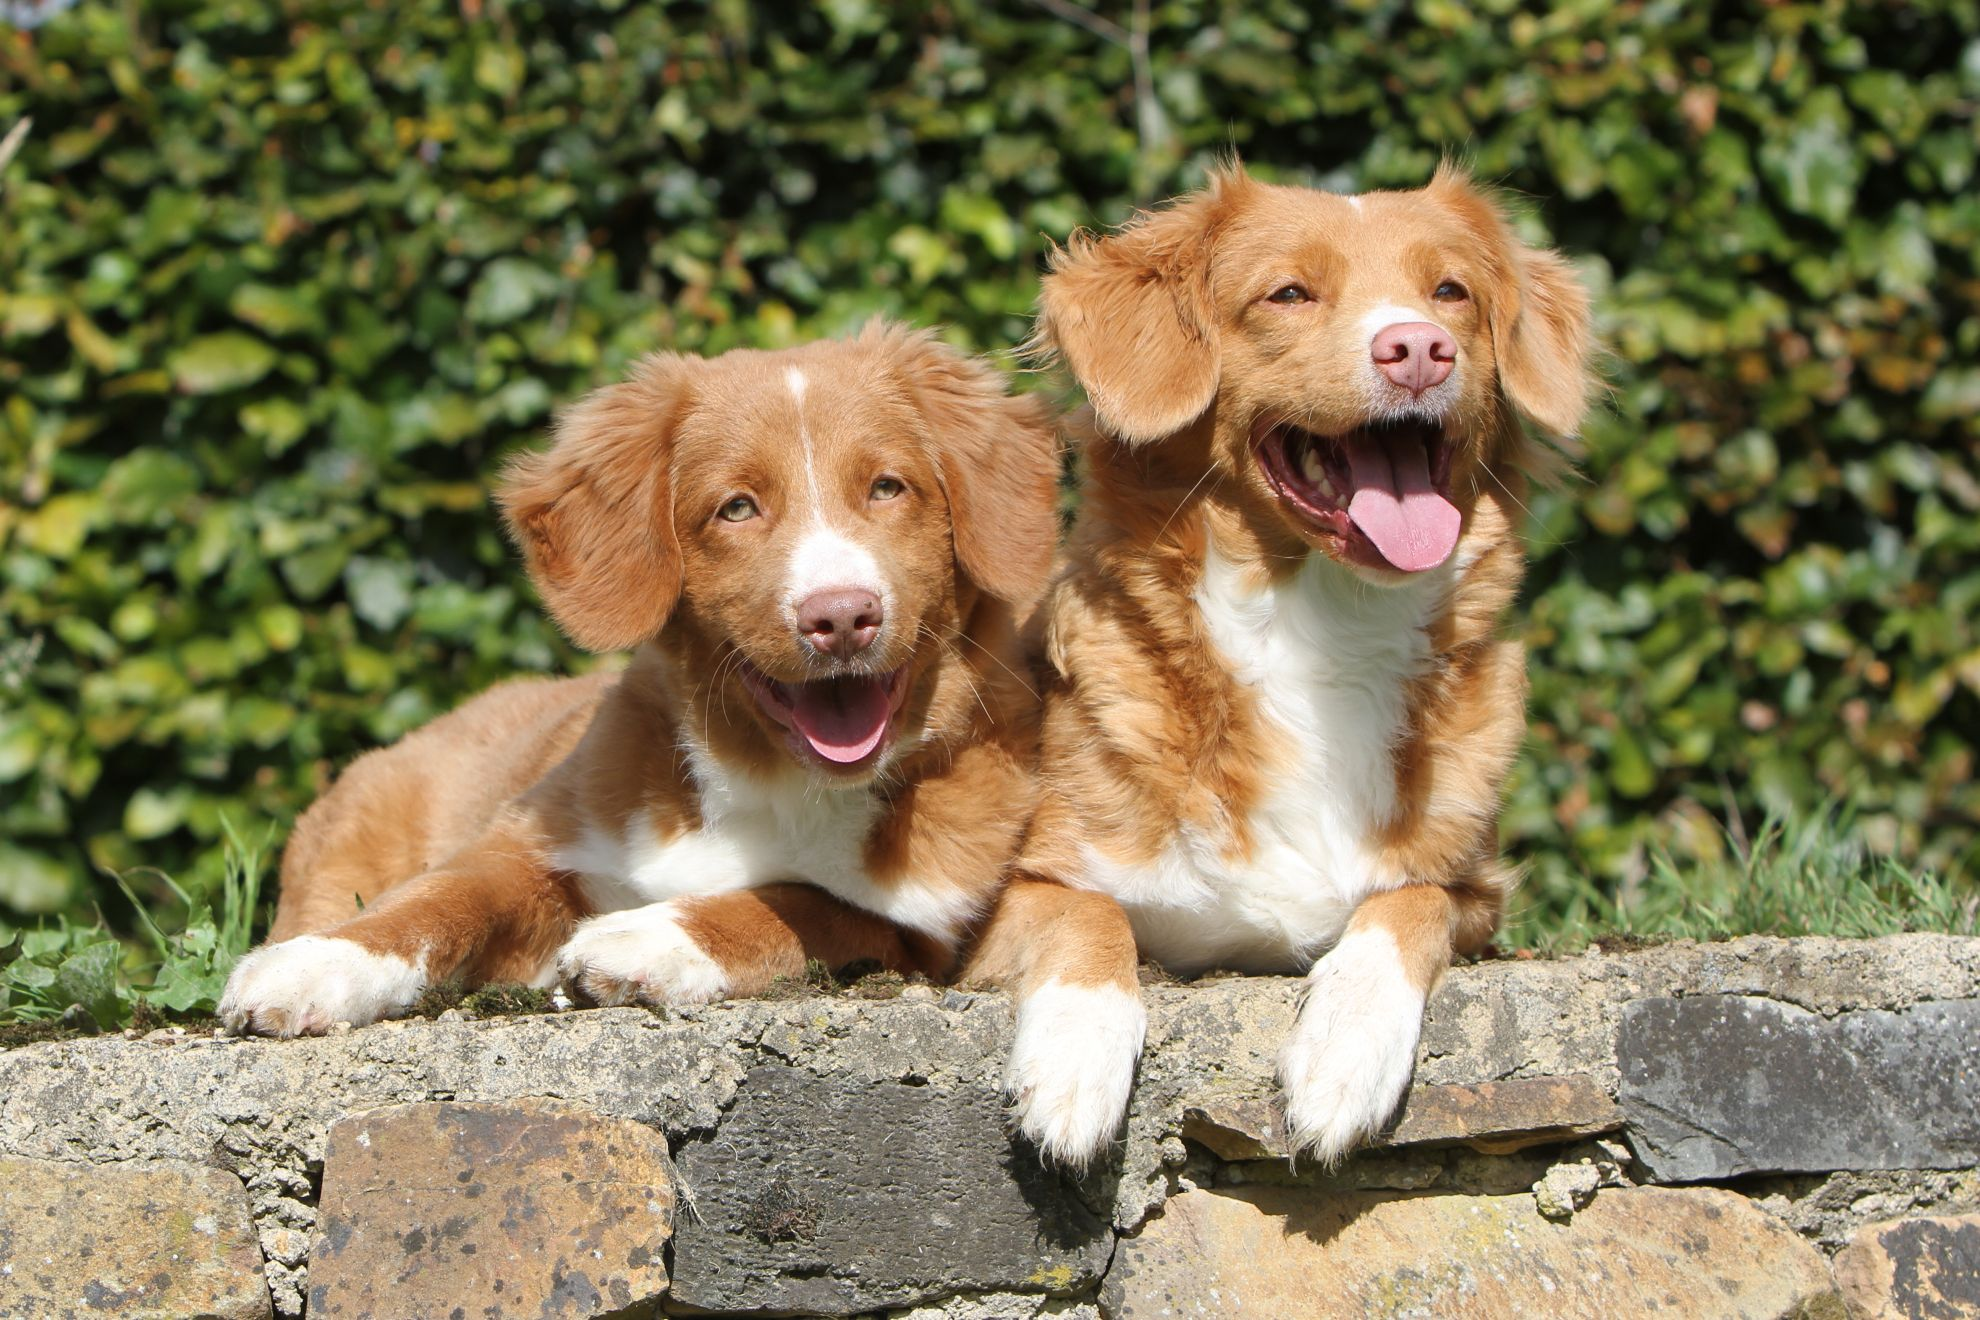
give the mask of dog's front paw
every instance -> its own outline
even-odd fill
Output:
[[[1352,932],[1311,970],[1295,1030],[1279,1056],[1279,1076],[1284,1092],[1286,1134],[1294,1153],[1331,1165],[1382,1129],[1404,1097],[1412,1075],[1424,1008],[1424,994],[1410,982],[1394,939],[1380,928]]]
[[[598,1005],[620,1005],[638,1002],[681,1006],[705,1003],[725,997],[731,987],[727,974],[680,925],[673,904],[665,902],[594,917],[582,922],[557,955],[558,979]]]
[[[230,976],[217,1013],[229,1032],[286,1037],[323,1034],[339,1021],[362,1026],[408,1008],[427,986],[422,968],[394,955],[374,952],[348,939],[309,935],[254,950],[239,960]]]
[[[1019,1131],[1054,1163],[1082,1169],[1104,1150],[1124,1117],[1145,1033],[1147,1015],[1139,994],[1112,985],[1076,986],[1054,979],[1025,996],[1018,1005],[1016,1032],[1004,1084]]]

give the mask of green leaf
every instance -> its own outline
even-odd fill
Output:
[[[117,974],[123,948],[112,938],[88,944],[62,960],[49,993],[56,1004],[81,1004],[102,1026],[115,1026],[124,1016],[122,1008],[123,993]]]
[[[22,913],[44,913],[59,910],[67,903],[73,890],[74,876],[68,868],[47,854],[26,849],[0,840],[0,904]]]
[[[169,834],[183,823],[191,798],[190,789],[181,787],[167,790],[140,788],[127,802],[123,818],[123,827],[126,834],[137,840],[146,840]]]
[[[1855,203],[1863,169],[1858,146],[1847,134],[1847,116],[1834,89],[1827,89],[1827,94],[1813,97],[1796,129],[1783,139],[1770,138],[1761,145],[1760,160],[1765,174],[1791,210],[1826,222],[1831,228],[1840,229]]]
[[[241,332],[225,332],[196,338],[171,355],[168,361],[175,385],[184,393],[198,395],[217,393],[242,388],[258,381],[272,369],[277,359],[277,352],[261,341]]]
[[[379,631],[389,631],[397,627],[411,611],[413,603],[412,576],[409,566],[401,562],[367,557],[354,557],[344,571],[346,588],[354,614]]]
[[[265,333],[277,336],[304,333],[320,333],[323,327],[322,316],[315,303],[309,296],[298,290],[278,288],[250,282],[237,288],[229,301],[229,309],[234,315]]]
[[[559,290],[561,284],[555,276],[534,263],[521,258],[501,257],[489,263],[473,287],[466,304],[466,314],[469,320],[479,324],[504,324],[520,318]]]
[[[200,476],[193,464],[175,453],[156,448],[139,450],[113,463],[102,484],[102,510],[108,521],[121,524],[147,524],[168,514],[176,520],[187,516],[186,500],[200,488]]]

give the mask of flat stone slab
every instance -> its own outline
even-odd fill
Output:
[[[1953,1217],[1919,1217],[1870,1226],[1860,1230],[1833,1260],[1833,1271],[1852,1320],[1980,1320],[1980,1215]]]
[[[309,1316],[459,1315],[481,1318],[594,1316],[657,1300],[668,1284],[663,1254],[672,1229],[675,1198],[664,1138],[634,1121],[597,1117],[547,1101],[521,1100],[507,1104],[425,1103],[383,1108],[340,1121],[330,1130],[316,1239],[310,1258]]]
[[[270,1298],[242,1184],[224,1170],[178,1162],[102,1166],[0,1157],[0,1317],[89,1316],[178,1320],[193,1316],[244,1320],[271,1315]]]
[[[1542,1219],[1531,1196],[1391,1196],[1298,1188],[1250,1187],[1184,1192],[1136,1236],[1122,1241],[1102,1292],[1102,1312],[1112,1320],[1153,1320],[1157,1317],[1327,1317],[1522,1320],[1532,1316],[1707,1317],[1729,1320],[1840,1320],[1842,1308],[1821,1254],[1783,1225],[1732,1193],[1711,1189],[1615,1189],[1601,1192],[1565,1225]]]
[[[685,1144],[679,1155],[681,1176],[694,1193],[695,1212],[676,1235],[671,1309],[839,1316],[913,1304],[965,1290],[1065,1294],[1091,1285],[1105,1269],[1112,1240],[1103,1211],[1096,1213],[1072,1178],[1041,1166],[1034,1155],[1007,1135],[1002,1100],[989,1084],[947,1091],[907,1082],[821,1076],[785,1067],[751,1070],[715,1135]]]
[[[1756,1172],[1961,1168],[1980,1163],[1980,1001],[1925,1002],[1898,1011],[1862,1010],[1828,1017],[1770,999],[1730,995],[1645,999],[1625,1007],[1617,1047],[1621,1076],[1618,1098],[1628,1117],[1631,1142],[1648,1173],[1659,1182],[1718,1180]]]
[[[1491,1155],[1616,1131],[1624,1125],[1624,1114],[1604,1087],[1590,1077],[1574,1076],[1517,1079],[1468,1085],[1434,1085],[1413,1087],[1397,1120],[1376,1144],[1383,1146],[1464,1145]],[[1182,1134],[1225,1160],[1286,1158],[1289,1152],[1276,1106],[1272,1101],[1232,1099],[1205,1102],[1184,1109]]]

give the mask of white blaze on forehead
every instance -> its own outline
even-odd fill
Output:
[[[790,366],[785,373],[785,382],[793,398],[798,418],[798,436],[814,518],[822,515],[822,496],[817,476],[815,454],[811,433],[805,420],[803,408],[808,382],[800,369]]]
[[[1360,330],[1371,340],[1382,331],[1393,325],[1406,323],[1425,322],[1448,334],[1448,330],[1427,313],[1417,309],[1395,304],[1386,304],[1376,307],[1364,314],[1359,323]]]
[[[787,566],[785,599],[792,610],[814,593],[831,590],[865,590],[881,599],[883,610],[892,602],[879,562],[866,547],[821,522],[815,523],[798,539]]]
[[[1362,200],[1360,196],[1356,195],[1346,196],[1346,200],[1352,209],[1359,215],[1362,210]]]
[[[891,609],[892,595],[876,557],[864,546],[831,525],[831,513],[825,508],[814,443],[802,409],[809,383],[800,368],[786,368],[785,382],[798,409],[798,433],[811,508],[802,515],[808,523],[793,549],[786,569],[785,604],[793,616],[801,603],[815,593],[831,590],[864,590],[879,598],[884,612]]]

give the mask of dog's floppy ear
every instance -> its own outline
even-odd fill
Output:
[[[1176,432],[1201,415],[1214,399],[1220,375],[1218,332],[1209,286],[1211,248],[1218,228],[1250,181],[1235,165],[1206,188],[1158,212],[1144,213],[1119,232],[1103,238],[1081,233],[1053,252],[1042,284],[1032,348],[1064,357],[1106,431],[1129,443],[1153,441]]]
[[[927,332],[876,326],[867,335],[890,343],[908,391],[925,420],[937,472],[949,504],[955,560],[965,575],[981,589],[1006,602],[1023,605],[1036,598],[1049,576],[1056,543],[1060,439],[1055,410],[1039,395],[1011,395],[1001,374],[987,362],[947,347]]]
[[[1589,295],[1579,277],[1560,254],[1524,245],[1511,230],[1498,203],[1459,168],[1446,161],[1437,171],[1429,188],[1470,226],[1488,250],[1505,254],[1505,265],[1489,313],[1499,380],[1508,399],[1526,417],[1561,441],[1570,441],[1578,434],[1598,386],[1592,367],[1594,345]]]
[[[1569,263],[1556,252],[1520,247],[1516,261],[1520,288],[1517,314],[1494,335],[1501,379],[1512,402],[1538,425],[1562,440],[1577,437],[1598,386],[1592,371],[1593,339],[1589,294]]]
[[[558,418],[551,448],[517,457],[505,469],[496,497],[542,599],[565,634],[587,650],[602,652],[629,648],[658,634],[674,608],[681,589],[681,559],[673,527],[669,468],[674,427],[686,406],[692,359],[664,353],[644,360],[628,381],[596,390]]]

